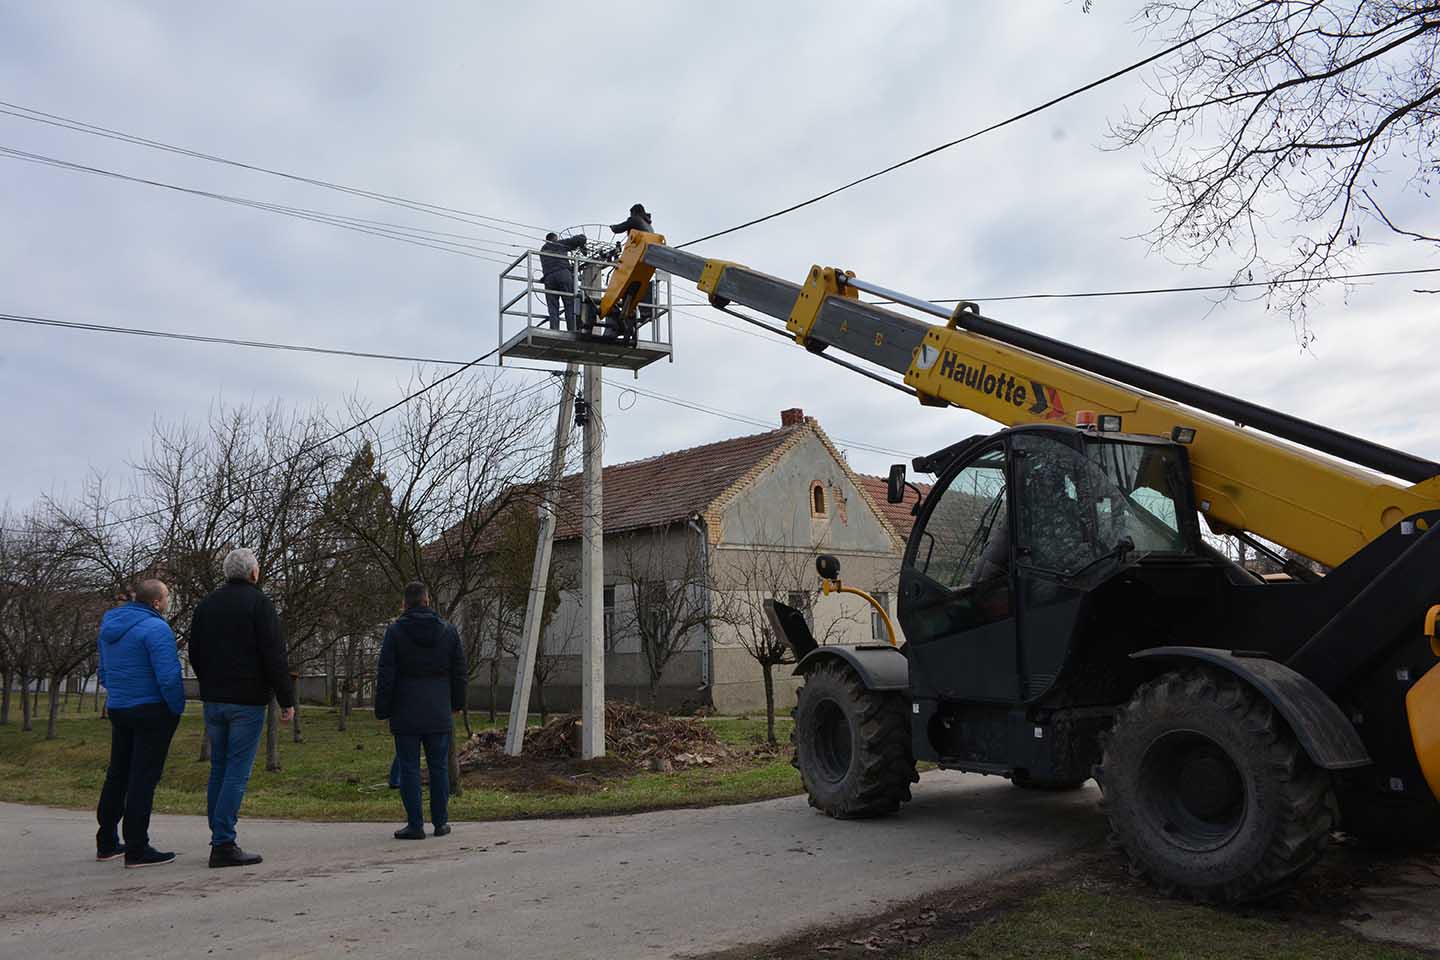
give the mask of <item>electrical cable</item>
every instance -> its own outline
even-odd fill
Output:
[[[462,367],[478,366],[504,370],[512,369],[560,376],[562,370],[511,363],[497,364],[482,362],[497,351],[491,351],[478,361],[460,361],[442,358],[412,356],[369,352],[265,341],[244,340],[158,330],[61,320],[30,315],[0,313],[0,321],[67,330],[119,334],[282,351]],[[626,384],[612,384],[623,393],[627,391],[738,422],[769,428],[773,426],[771,422],[720,408],[708,407]],[[910,455],[905,453],[836,437],[843,445],[880,453]]]
[[[499,351],[499,346],[460,366],[396,401],[379,411],[360,420],[322,440],[303,446],[293,454],[250,473],[236,482],[244,483],[263,475],[278,467],[293,463],[317,449],[332,443],[369,424],[400,407],[417,399],[442,384],[451,380],[490,357]],[[107,529],[141,519],[161,516],[171,509],[177,509],[201,501],[205,495],[180,501],[165,510],[150,511],[98,525],[97,529]]]
[[[1142,68],[1196,42],[1234,22],[1272,4],[1273,0],[1262,1],[1207,29],[1145,58],[1047,101],[966,135],[931,148],[805,200],[779,210],[680,244],[682,248],[737,232],[820,202],[842,192],[921,160],[1027,118]]]
[[[948,304],[968,301],[984,303],[1025,300],[1098,298],[1197,292],[1207,292],[1298,284],[1367,279],[1440,273],[1440,267],[1352,273],[1313,278],[1281,278],[1272,280],[1250,281],[1222,284],[1055,293],[1037,293],[987,297],[935,299],[928,301],[935,304]],[[888,300],[865,301],[874,305],[890,305],[896,302]]]
[[[366,234],[465,256],[505,266],[511,262],[494,255],[502,252],[468,244],[434,238],[426,239],[403,235],[387,228],[365,226],[343,221],[356,219],[303,208],[289,207],[248,198],[185,187],[163,181],[153,180],[19,150],[0,145],[0,156],[77,172],[91,174],[253,208],[282,215],[343,228]]]
[[[189,149],[4,101],[0,101],[0,113],[21,119],[141,146],[278,177],[404,207],[415,211],[471,223],[476,221],[461,219],[466,217],[524,228],[537,233],[532,235],[508,230],[500,231],[532,239],[546,232],[544,228],[535,225],[411,199],[400,196],[348,186]]]

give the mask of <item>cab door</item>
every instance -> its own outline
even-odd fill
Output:
[[[1012,546],[1010,531],[1014,529],[1009,463],[1005,442],[996,440],[943,473],[925,503],[909,543],[900,576],[899,616],[908,643],[912,690],[916,695],[1013,703],[1018,695]]]

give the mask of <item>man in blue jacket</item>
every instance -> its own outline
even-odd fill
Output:
[[[431,819],[436,837],[448,835],[449,742],[453,726],[452,714],[465,706],[467,674],[465,656],[456,629],[433,611],[427,587],[415,581],[405,587],[403,614],[386,629],[379,658],[374,706],[376,718],[388,721],[395,740],[400,777],[400,792],[407,816],[407,826],[393,834],[398,839],[424,839],[423,816],[419,763],[423,746],[429,777]]]
[[[166,864],[176,859],[173,852],[159,852],[149,844],[148,829],[154,796],[185,702],[176,638],[164,616],[169,607],[169,590],[163,582],[151,578],[138,584],[134,600],[107,612],[102,619],[98,639],[99,682],[107,689],[107,713],[113,731],[110,759],[98,806],[97,860],[111,860],[123,855],[126,868]],[[123,845],[116,833],[123,820]]]

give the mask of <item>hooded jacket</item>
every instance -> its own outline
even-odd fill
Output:
[[[655,233],[651,214],[647,212],[638,214],[632,212],[625,220],[619,223],[610,225],[609,228],[614,234],[627,233],[631,230],[639,230],[650,233]]]
[[[199,683],[200,698],[206,702],[258,705],[268,704],[273,694],[281,708],[294,706],[293,683],[289,672],[287,651],[276,610],[270,600],[256,585],[244,580],[230,580],[207,596],[197,607],[193,616],[188,649],[191,664]]]
[[[180,715],[184,713],[185,697],[175,635],[166,620],[149,605],[132,601],[106,612],[102,619],[97,640],[99,682],[107,689],[107,707],[113,709],[122,709],[155,703],[164,703],[173,714]]]
[[[378,663],[374,708],[377,719],[388,720],[392,734],[412,735],[450,732],[452,728],[451,714],[464,708],[467,678],[465,656],[456,629],[429,607],[412,607],[390,624],[384,636]]]

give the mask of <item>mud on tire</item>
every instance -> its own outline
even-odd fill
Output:
[[[1097,770],[1114,839],[1125,850],[1138,871],[1164,890],[1218,903],[1261,899],[1283,888],[1315,862],[1338,819],[1338,807],[1328,772],[1313,765],[1286,724],[1261,695],[1233,676],[1199,667],[1167,673],[1139,688],[1105,739],[1102,764]]]
[[[792,741],[795,748],[794,766],[799,770],[811,805],[836,818],[872,817],[895,812],[901,803],[910,800],[910,784],[919,780],[911,750],[907,699],[899,694],[868,692],[854,672],[842,663],[820,663],[811,670],[797,694]]]

